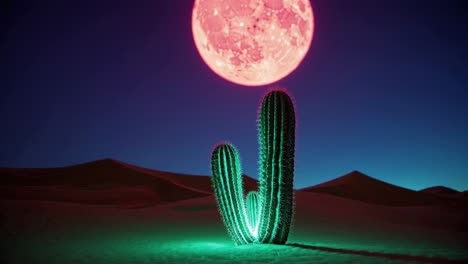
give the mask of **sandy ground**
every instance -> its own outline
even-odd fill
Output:
[[[419,215],[433,221],[441,213],[428,213],[430,208],[394,208],[372,205],[321,194],[299,193],[297,197],[297,212],[288,245],[256,245],[234,246],[227,236],[220,220],[212,197],[198,198],[139,209],[102,205],[87,205],[70,203],[2,200],[0,206],[10,214],[2,216],[2,235],[7,243],[3,243],[4,263],[207,263],[419,263],[468,263],[468,233],[457,227],[440,225],[435,227],[421,225],[413,218]],[[390,216],[400,212],[400,221],[396,222],[384,215],[386,210]],[[449,216],[453,220],[464,216]],[[353,216],[349,211],[358,212]],[[335,206],[330,209],[330,202]]]

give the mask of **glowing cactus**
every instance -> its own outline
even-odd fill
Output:
[[[284,244],[288,237],[294,206],[293,195],[294,156],[295,144],[295,114],[294,105],[291,99],[286,92],[276,90],[265,95],[261,107],[259,121],[260,165],[260,192],[263,202],[258,241],[266,243]]]
[[[248,220],[249,229],[252,235],[256,238],[258,237],[258,232],[261,209],[261,202],[259,193],[255,191],[252,191],[247,194],[246,199],[247,220]]]
[[[248,226],[243,194],[242,177],[240,162],[237,151],[232,145],[226,144],[220,144],[213,150],[211,159],[212,177],[212,183],[220,214],[227,229],[229,234],[236,244],[244,244],[253,242],[254,240]]]
[[[250,192],[246,199],[248,204],[244,203],[240,161],[236,150],[231,144],[219,144],[212,153],[212,179],[219,210],[230,235],[237,244],[244,244],[254,242],[264,243],[285,244],[288,237],[294,207],[293,186],[295,139],[295,112],[294,105],[290,97],[284,90],[278,89],[268,92],[264,97],[259,112],[258,122],[260,151],[260,192]]]

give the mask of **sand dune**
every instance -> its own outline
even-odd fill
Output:
[[[467,192],[462,192],[443,186],[433,186],[435,187],[431,187],[420,190],[419,192],[426,193],[438,196],[440,197],[452,199],[452,201],[460,203],[464,203],[465,206],[468,206],[468,199]]]
[[[368,203],[390,206],[413,206],[436,205],[453,205],[452,201],[443,198],[429,193],[419,192],[404,188],[381,181],[366,175],[358,171],[354,171],[350,173],[330,181],[310,187],[299,190],[301,191],[323,193],[337,196],[349,199],[357,200]]]
[[[211,181],[209,176],[198,176],[159,171],[140,167],[112,159],[105,159],[71,166],[58,168],[19,169],[17,168],[0,168],[0,176],[3,180],[0,184],[0,198],[5,199],[30,200],[42,200],[96,204],[131,204],[143,206],[212,195]],[[343,176],[321,184],[299,190],[303,192],[321,193],[359,201],[367,203],[389,206],[421,206],[432,205],[458,207],[466,207],[466,194],[443,186],[438,186],[425,189],[418,192],[390,184],[376,179],[357,171],[354,171]],[[258,186],[257,181],[244,175],[244,184],[246,191],[255,190]]]
[[[126,167],[139,172],[163,178],[174,183],[185,187],[186,188],[191,189],[209,194],[213,193],[212,189],[211,180],[209,176],[198,176],[183,174],[168,172],[157,171],[125,163],[120,161],[115,161]],[[246,191],[256,190],[258,188],[256,180],[246,175],[243,175],[244,187]]]
[[[435,186],[431,187],[420,190],[420,192],[435,194],[460,194],[461,192],[454,190],[454,189],[443,186]]]
[[[147,206],[156,204],[212,195],[210,177],[179,174],[175,173],[152,170],[110,159],[105,159],[71,166],[57,168],[0,168],[0,176],[2,180],[0,184],[0,199],[53,201],[94,204],[116,204],[126,206]],[[245,175],[244,179],[246,190],[257,189],[257,181]]]
[[[0,169],[0,176],[2,180],[0,187],[0,196],[3,199],[55,201],[94,204],[113,204],[142,206],[211,195],[205,191],[187,187],[181,184],[168,180],[166,175],[157,172],[147,173],[134,169],[114,160],[106,159],[72,166],[60,168],[34,169],[14,169],[4,168]]]

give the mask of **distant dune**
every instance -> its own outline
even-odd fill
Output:
[[[82,164],[58,168],[0,168],[0,198],[10,200],[30,200],[68,202],[91,204],[109,204],[122,205],[128,207],[141,207],[183,200],[208,196],[212,195],[211,181],[209,176],[198,176],[159,171],[140,167],[111,159],[104,159]],[[299,190],[299,192],[305,192],[320,193],[377,205],[394,206],[436,206],[467,207],[466,192],[461,192],[442,186],[437,186],[418,191],[414,191],[387,183],[368,176],[358,171],[354,171],[348,174],[327,182]],[[256,180],[244,175],[244,186],[247,191],[258,189],[258,185]]]
[[[433,186],[435,187],[431,187],[420,190],[419,192],[424,193],[430,194],[441,198],[445,200],[448,200],[451,204],[455,204],[460,207],[464,207],[468,208],[468,192],[466,191],[461,192],[444,186]]]
[[[461,192],[454,190],[454,189],[443,186],[433,186],[435,187],[431,187],[420,190],[420,192],[435,194],[460,194]]]
[[[435,187],[431,187],[420,190],[419,192],[426,193],[434,195],[441,197],[450,198],[462,198],[465,196],[463,192],[460,192],[451,188],[450,188],[443,186],[433,186]]]
[[[449,200],[429,192],[419,192],[393,185],[376,179],[366,175],[358,171],[354,171],[350,173],[330,181],[310,187],[299,190],[301,191],[322,193],[360,201],[368,203],[390,206],[413,206],[436,205],[458,205],[456,201]]]
[[[159,171],[140,167],[111,159],[105,159],[81,164],[58,168],[0,168],[0,198],[14,200],[31,200],[69,202],[91,204],[111,204],[127,206],[141,207],[212,195],[211,181],[209,176],[198,176]],[[301,192],[309,192],[326,194],[373,204],[389,206],[424,206],[431,205],[457,207],[465,207],[467,203],[466,194],[443,186],[437,186],[417,191],[411,190],[380,181],[356,170],[341,177],[310,187],[299,190]],[[244,175],[244,185],[247,191],[258,189],[257,181]]]
[[[60,168],[41,168],[33,169],[11,168],[0,168],[0,198],[14,200],[28,200],[51,201],[70,202],[92,204],[115,204],[129,206],[145,206],[212,195],[210,178],[206,176],[197,176],[158,171],[143,168],[110,159],[105,159],[92,162]],[[256,188],[256,180],[245,176],[246,188],[250,190]]]
[[[213,193],[210,176],[198,176],[166,172],[157,171],[149,169],[138,167],[134,165],[129,164],[118,161],[118,163],[128,168],[142,173],[159,177],[163,178],[176,184],[184,186],[186,188],[206,193],[211,195]],[[254,179],[244,174],[244,188],[249,191],[257,189],[257,181]]]

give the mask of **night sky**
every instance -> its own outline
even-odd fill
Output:
[[[160,170],[201,175],[210,175],[210,149],[223,139],[234,143],[240,152],[245,174],[257,177],[258,148],[256,123],[258,102],[267,89],[280,86],[288,89],[296,99],[298,115],[295,188],[301,188],[330,180],[356,169],[384,181],[416,190],[435,185],[443,185],[459,190],[468,190],[468,124],[467,120],[468,2],[463,0],[440,1],[406,0],[379,1],[371,0],[311,0],[315,16],[315,34],[309,53],[295,72],[275,84],[253,88],[229,83],[212,72],[200,57],[193,42],[191,27],[192,0],[98,1],[57,1],[11,1],[1,7],[0,72],[0,114],[1,122],[0,145],[0,167],[53,167],[70,165],[105,158],[112,158],[140,166]]]

